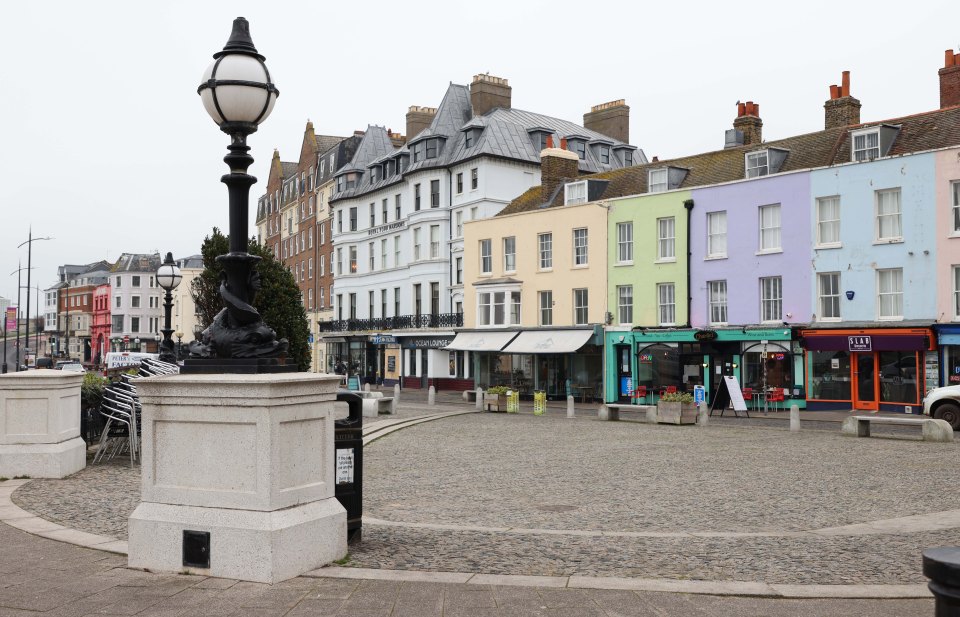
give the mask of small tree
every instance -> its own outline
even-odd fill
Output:
[[[308,342],[309,328],[299,289],[291,272],[273,256],[272,251],[260,245],[251,239],[248,252],[262,258],[257,266],[261,287],[253,303],[266,324],[276,332],[278,339],[286,338],[289,343],[289,356],[297,365],[299,371],[308,371],[310,367],[310,354]],[[222,268],[216,261],[216,257],[229,252],[229,239],[215,227],[211,236],[205,238],[201,251],[205,270],[191,282],[191,292],[202,329],[207,328],[224,306],[219,290]]]

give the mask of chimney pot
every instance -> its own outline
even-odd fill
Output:
[[[951,67],[955,65],[955,57],[954,52],[950,48],[945,51],[945,61],[944,68]]]
[[[759,105],[750,100],[746,103],[738,103],[738,115],[733,124],[734,129],[740,131],[743,135],[743,145],[754,145],[762,143],[762,121],[759,116]]]
[[[831,98],[824,103],[825,115],[825,129],[843,127],[860,124],[860,111],[861,105],[860,101],[850,95],[850,71],[842,71],[841,86],[831,86]]]
[[[567,150],[567,140],[564,136],[560,141],[560,149],[565,150]]]
[[[548,135],[547,138],[546,143],[546,147],[549,148],[553,148],[553,135]]]

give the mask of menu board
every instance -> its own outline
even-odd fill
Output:
[[[728,391],[733,408],[736,411],[747,411],[743,395],[736,377],[734,376],[724,376],[724,380]]]
[[[939,362],[938,353],[935,351],[927,351],[925,355],[925,366],[926,392],[941,385],[939,375]],[[944,385],[952,385],[950,384],[941,384]]]

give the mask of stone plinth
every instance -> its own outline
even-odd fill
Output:
[[[158,377],[137,381],[142,406],[142,473],[141,502],[129,519],[129,566],[154,570],[191,573],[269,583],[278,582],[322,566],[347,554],[346,512],[334,496],[334,403],[339,377],[318,374],[294,373],[265,375],[195,374]],[[183,531],[209,532],[209,568],[184,566]]]
[[[62,478],[85,468],[86,446],[80,435],[81,400],[80,389],[83,378],[82,374],[47,369],[40,369],[0,375],[0,476],[8,477],[25,476],[33,478]]]

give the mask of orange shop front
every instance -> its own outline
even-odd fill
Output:
[[[800,331],[801,346],[804,350],[808,409],[852,409],[866,411],[889,411],[919,413],[922,398],[926,390],[926,373],[931,358],[936,361],[936,338],[930,328],[893,328],[827,329],[805,329]]]

